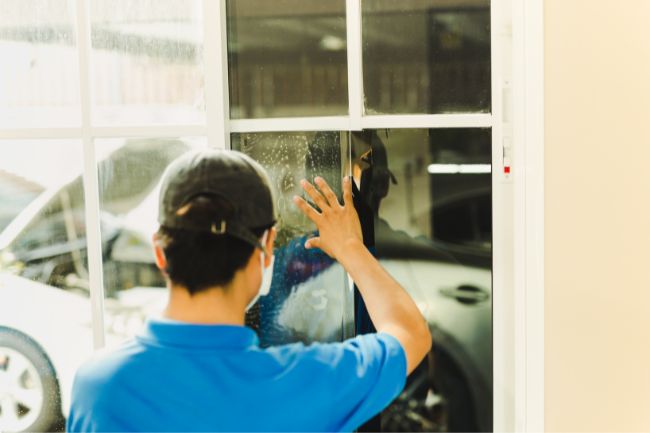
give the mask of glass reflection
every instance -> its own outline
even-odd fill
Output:
[[[442,2],[434,0],[404,0],[399,2],[378,0],[364,0],[362,4],[363,62],[365,105],[367,114],[386,113],[423,113],[486,112],[490,111],[490,0],[455,0]]]
[[[233,134],[232,147],[249,155],[261,163],[268,171],[276,191],[279,218],[277,223],[278,237],[276,241],[274,273],[270,294],[262,298],[247,316],[247,323],[257,329],[263,346],[298,341],[332,341],[341,340],[352,321],[346,274],[341,266],[319,250],[305,250],[304,243],[315,231],[315,227],[293,204],[292,195],[304,195],[299,183],[302,178],[313,179],[317,175],[324,177],[339,195],[343,173],[342,167],[346,160],[343,151],[347,146],[347,134],[336,132],[320,132],[316,133],[289,133]]]
[[[287,117],[347,114],[347,66],[345,0],[278,0],[271,2],[264,0],[228,0],[228,50],[231,118]]]
[[[431,327],[434,340],[434,349],[430,355],[410,377],[404,392],[381,416],[382,431],[490,431],[492,426],[491,257],[491,177],[490,172],[491,150],[490,131],[479,129],[450,129],[440,130],[408,129],[392,130],[372,130],[352,133],[351,162],[363,204],[369,216],[362,224],[372,226],[372,239],[375,253],[382,264],[411,294]],[[476,169],[460,173],[440,173],[441,168],[461,165]],[[355,320],[364,320],[363,314]]]

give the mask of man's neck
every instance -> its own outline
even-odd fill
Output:
[[[245,315],[245,306],[240,296],[236,296],[235,287],[214,287],[197,293],[191,296],[187,289],[177,286],[171,286],[169,290],[169,301],[163,317],[173,320],[184,322],[200,324],[215,324],[244,325]]]

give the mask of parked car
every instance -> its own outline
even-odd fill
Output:
[[[75,370],[92,351],[92,341],[82,180],[80,175],[64,185],[54,185],[40,194],[19,213],[0,234],[0,431],[46,431],[59,424],[69,408],[72,381]],[[155,219],[144,228],[137,213],[140,208],[156,198],[152,195],[162,171],[173,159],[190,148],[190,144],[178,140],[136,141],[120,147],[99,163],[102,210],[100,217],[104,271],[107,341],[113,344],[130,336],[140,327],[145,317],[164,300],[164,281],[154,264],[148,239],[142,239],[142,233],[153,230]],[[146,155],[149,164],[145,170],[136,166]]]
[[[21,213],[0,235],[0,373],[1,431],[46,430],[61,420],[69,410],[72,379],[76,368],[92,351],[92,340],[82,208],[74,199],[80,178],[66,185],[46,191]],[[382,263],[412,295],[430,325],[434,341],[433,352],[410,378],[404,393],[385,411],[382,422],[386,431],[491,430],[491,276],[489,251],[415,238],[393,229],[383,220],[375,221],[377,253]],[[155,227],[156,197],[161,169],[140,180],[146,186],[135,190],[122,183],[121,191],[107,191],[114,199],[101,215],[106,294],[107,337],[111,345],[135,333],[147,316],[159,310],[165,299],[162,279],[153,262],[150,237]],[[276,259],[276,275],[307,269],[303,277],[284,283],[276,278],[267,302],[278,302],[270,326],[282,329],[284,341],[337,340],[353,318],[344,311],[348,307],[341,268],[327,262],[316,270],[303,252],[293,249],[284,262]],[[131,161],[142,157],[135,145],[133,154],[126,148],[107,165],[115,169],[118,157]],[[168,154],[170,159],[188,147],[171,143],[179,150]],[[280,255],[289,251],[290,242],[280,246],[276,254]],[[262,317],[249,317],[259,329]],[[128,202],[135,191],[138,198]],[[108,182],[104,186],[120,184]]]

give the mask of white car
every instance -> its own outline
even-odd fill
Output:
[[[80,363],[92,353],[92,332],[86,259],[85,227],[81,178],[77,177],[62,185],[55,185],[41,193],[0,232],[0,431],[45,431],[61,428],[69,407],[73,376]],[[105,208],[117,214],[125,210],[119,218],[106,211],[101,213],[102,240],[105,250],[105,317],[107,345],[114,345],[134,334],[141,326],[148,314],[159,311],[166,298],[162,276],[154,266],[149,241],[142,239],[140,233],[153,231],[156,222],[151,217],[143,228],[137,204],[150,206],[161,171],[177,156],[189,148],[188,144],[177,141],[163,140],[159,142],[134,142],[116,151],[100,163],[100,169],[105,177],[103,195]],[[156,152],[150,172],[140,172],[136,182],[124,185],[122,173],[133,169],[133,164],[142,158],[142,152]]]
[[[0,427],[4,432],[17,431],[48,431],[64,420],[63,414],[68,414],[73,377],[77,368],[92,352],[92,334],[89,301],[86,297],[2,271],[0,279]],[[113,300],[107,304],[107,339],[110,346],[130,336],[139,329],[148,310],[158,311],[165,296],[164,289],[142,288],[123,293],[130,299]]]

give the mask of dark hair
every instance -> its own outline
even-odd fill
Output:
[[[218,235],[207,232],[172,228],[161,225],[157,233],[167,261],[166,272],[171,282],[185,287],[191,295],[205,290],[214,286],[224,286],[231,282],[236,271],[244,267],[254,251],[255,247],[239,239],[226,234]],[[199,224],[210,226],[209,222],[229,219],[233,212],[231,205],[218,197],[209,195],[200,195],[192,198],[182,210],[185,217]],[[257,237],[261,237],[265,230],[271,227],[250,228]]]

